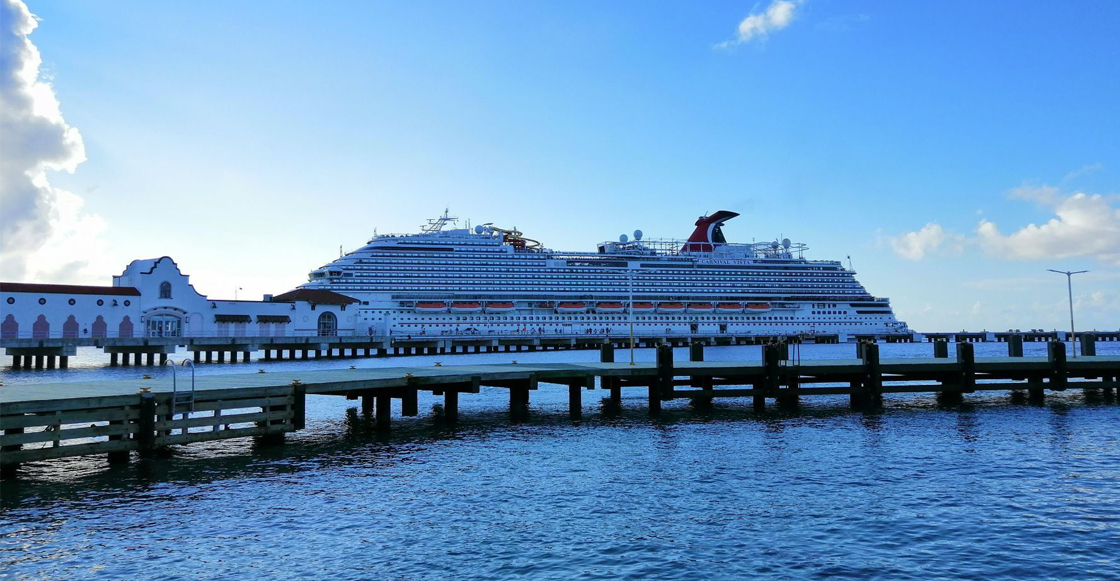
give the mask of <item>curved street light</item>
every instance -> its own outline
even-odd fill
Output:
[[[1087,270],[1079,271],[1063,271],[1051,269],[1047,269],[1048,271],[1056,273],[1067,275],[1067,286],[1069,297],[1070,316],[1071,326],[1070,341],[1071,339],[1073,357],[1077,358],[1076,340],[1074,328],[1074,317],[1072,295],[1072,276],[1076,274],[1087,273]]]

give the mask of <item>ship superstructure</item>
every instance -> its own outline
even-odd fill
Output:
[[[638,334],[768,335],[909,333],[906,325],[895,318],[888,299],[874,297],[855,279],[855,272],[838,261],[805,259],[806,246],[786,239],[745,244],[727,242],[721,228],[738,213],[723,210],[697,219],[695,230],[687,240],[644,240],[640,230],[615,242],[599,243],[595,252],[551,251],[518,231],[487,224],[462,229],[447,212],[423,226],[420,233],[375,235],[367,244],[314,271],[302,288],[325,289],[360,300],[355,326],[375,335],[550,334],[627,334],[631,322]]]

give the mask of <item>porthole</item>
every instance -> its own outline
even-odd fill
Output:
[[[68,300],[68,304],[72,306],[76,304],[76,300],[72,298]]]
[[[41,298],[38,300],[38,304],[43,305],[45,305],[47,301],[46,300],[45,298]]]
[[[104,300],[100,299],[98,299],[96,303],[98,307],[99,306],[103,306],[104,304]]]
[[[130,306],[130,302],[129,300],[125,300],[123,304],[127,307],[128,306]]]
[[[6,300],[7,304],[14,304],[15,302],[15,298],[13,297],[8,297]]]

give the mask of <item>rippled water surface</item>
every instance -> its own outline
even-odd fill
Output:
[[[747,400],[718,400],[713,412],[695,411],[686,402],[668,401],[661,419],[649,419],[641,389],[629,395],[619,416],[600,413],[601,391],[586,392],[583,422],[568,420],[566,388],[544,385],[532,394],[531,415],[523,424],[510,422],[507,391],[495,389],[462,396],[460,424],[450,428],[429,411],[441,400],[422,394],[420,418],[399,418],[395,406],[392,436],[376,436],[350,400],[319,395],[308,398],[308,429],[288,436],[283,446],[257,446],[249,439],[179,448],[169,457],[109,467],[102,457],[28,465],[0,490],[0,579],[502,579],[632,578],[637,579],[845,578],[1120,579],[1120,407],[1114,398],[1070,389],[1038,406],[1012,403],[1006,393],[970,394],[964,407],[941,408],[928,396],[888,396],[884,410],[868,414],[848,410],[846,397],[806,398],[797,413],[752,410]],[[596,352],[551,352],[271,363],[270,370],[508,361],[595,361]],[[103,368],[104,354],[84,351],[67,371],[2,372],[3,383],[105,379],[160,372],[149,368]],[[707,359],[756,359],[757,347],[708,348]],[[804,358],[853,356],[853,346],[805,346]],[[883,345],[883,357],[929,356],[929,345]],[[199,373],[248,372],[263,364],[200,366]],[[1003,345],[978,344],[977,356],[1003,354]],[[1101,344],[1098,352],[1120,354],[1120,344]],[[1042,352],[1042,344],[1027,344],[1028,355]]]

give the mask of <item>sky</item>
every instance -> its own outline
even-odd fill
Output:
[[[650,237],[686,238],[698,216],[723,209],[742,213],[723,229],[731,242],[791,237],[810,246],[809,258],[849,260],[872,295],[890,297],[898,316],[919,331],[1069,328],[1066,278],[1046,269],[1091,271],[1073,278],[1078,328],[1120,329],[1120,33],[1120,1],[932,3],[822,0],[739,2],[175,2],[0,0],[0,280],[107,285],[132,259],[171,256],[204,295],[242,299],[283,292],[305,281],[309,271],[380,233],[412,231],[447,208],[460,218],[518,228],[556,250],[582,250],[640,228]]]

